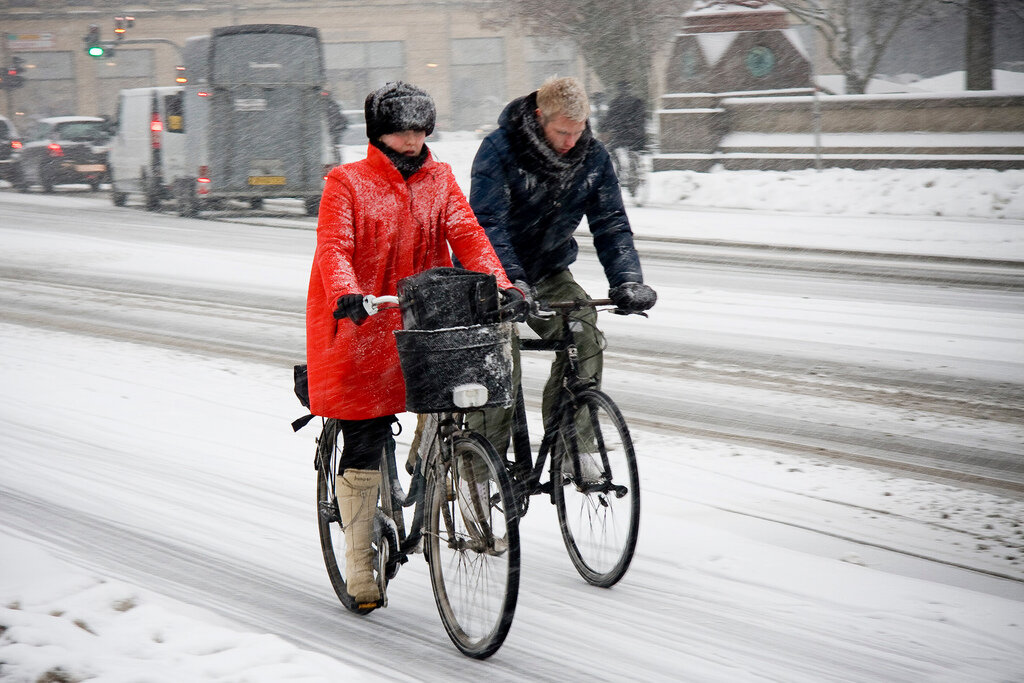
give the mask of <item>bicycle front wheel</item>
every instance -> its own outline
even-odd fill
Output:
[[[577,395],[575,410],[568,412],[563,420],[552,454],[553,501],[556,507],[562,536],[570,558],[579,573],[588,582],[599,587],[610,587],[620,580],[629,568],[635,549],[639,529],[640,495],[637,465],[632,440],[621,412],[608,396],[598,390],[586,390]]]
[[[510,628],[518,596],[520,560],[517,508],[510,480],[504,465],[489,443],[480,434],[470,433],[454,438],[451,455],[441,455],[431,467],[427,488],[427,505],[425,550],[434,594],[441,619],[451,640],[461,652],[470,657],[482,659],[492,655],[502,644]]]

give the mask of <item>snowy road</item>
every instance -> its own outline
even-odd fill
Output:
[[[1010,263],[886,257],[881,264],[865,255],[722,248],[711,263],[707,246],[643,240],[647,278],[661,293],[658,308],[650,320],[605,316],[603,324],[610,338],[607,386],[636,424],[878,464],[892,463],[915,472],[1024,490],[1024,451],[1016,430],[997,427],[1024,423],[1024,353],[1019,342],[1024,325],[1018,290],[1024,267]],[[30,198],[14,196],[4,208],[4,224],[21,226],[7,240],[14,246],[27,239],[46,249],[12,256],[0,266],[0,279],[12,283],[0,293],[7,320],[203,352],[259,359],[285,366],[303,357],[304,276],[313,241],[308,218],[289,229],[199,221],[128,211],[111,227],[109,206],[101,200],[64,197],[48,210],[18,210]],[[603,292],[603,277],[587,246],[576,273],[593,292]],[[527,383],[536,395],[547,358],[533,355]],[[64,226],[62,201],[79,210],[74,226]],[[664,221],[665,210],[653,209],[635,221]],[[99,237],[112,251],[87,258]],[[987,287],[963,276],[965,269],[990,281]],[[230,275],[240,266],[249,274],[240,280]],[[780,416],[779,404],[800,408]],[[139,250],[136,260],[124,249]],[[264,283],[261,268],[271,269]]]
[[[322,569],[313,517],[310,434],[291,435],[286,423],[302,412],[289,393],[290,364],[302,358],[302,312],[313,234],[111,209],[107,200],[68,196],[41,198],[0,193],[0,306],[6,388],[0,406],[0,525],[46,542],[85,566],[181,599],[329,654],[359,652],[370,678],[471,680],[562,680],[582,672],[597,680],[700,680],[1009,680],[1020,671],[1024,596],[1020,488],[1024,483],[1024,316],[1017,292],[951,282],[940,284],[657,258],[644,262],[661,298],[650,319],[606,317],[609,346],[607,388],[631,415],[640,449],[644,502],[640,551],[628,577],[611,592],[583,585],[567,562],[552,511],[536,504],[524,521],[523,595],[507,645],[487,664],[465,661],[449,645],[437,618],[423,564],[414,559],[393,584],[390,607],[363,620],[340,613]],[[858,462],[900,461],[904,467],[978,483],[1006,479],[1006,499],[829,464],[831,455]],[[599,269],[581,262],[579,278],[601,292]],[[547,360],[527,358],[526,372],[536,388]]]

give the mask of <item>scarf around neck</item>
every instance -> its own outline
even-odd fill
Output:
[[[548,143],[536,114],[536,92],[509,103],[498,122],[507,131],[513,152],[522,168],[541,177],[547,182],[563,186],[568,184],[580,167],[590,148],[593,138],[589,122],[576,145],[564,155],[559,155]]]
[[[395,151],[379,140],[371,140],[371,144],[385,154],[406,181],[421,168],[426,161],[429,153],[428,146],[424,144],[420,154],[414,157],[408,156]]]

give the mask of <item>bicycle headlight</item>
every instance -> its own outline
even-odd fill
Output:
[[[455,386],[452,391],[453,403],[460,408],[467,408],[480,407],[486,404],[488,397],[488,391],[486,387],[480,384],[474,383],[469,383]]]

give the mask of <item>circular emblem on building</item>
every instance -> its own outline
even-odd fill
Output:
[[[747,68],[751,75],[758,78],[766,76],[772,72],[776,64],[776,58],[774,53],[770,48],[763,46],[756,46],[747,53],[745,61]]]

